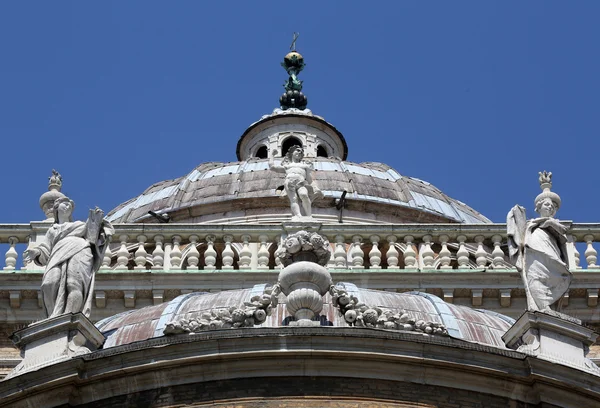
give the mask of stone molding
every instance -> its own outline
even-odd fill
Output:
[[[580,320],[560,313],[554,312],[549,313],[537,311],[526,311],[502,337],[508,348],[515,349],[526,354],[588,372],[600,377],[600,368],[586,357],[590,347],[598,338],[599,334],[592,329],[582,325]]]
[[[21,375],[29,371],[58,363],[61,361],[99,349],[104,342],[104,337],[89,319],[80,312],[61,315],[36,322],[14,333],[11,337],[14,343],[21,351],[22,360],[8,376],[9,377]]]
[[[597,377],[582,371],[530,357],[518,352],[473,344],[449,338],[412,333],[382,331],[363,328],[290,327],[273,329],[256,328],[235,330],[220,330],[191,335],[170,336],[120,347],[116,350],[99,351],[66,361],[16,379],[0,382],[0,398],[16,407],[34,406],[41,407],[68,404],[75,406],[119,395],[125,395],[158,387],[170,387],[187,383],[201,388],[204,382],[238,378],[252,378],[256,381],[268,381],[269,377],[281,377],[281,366],[285,365],[289,377],[321,376],[354,379],[376,379],[397,381],[399,386],[409,387],[413,384],[430,384],[497,395],[532,404],[546,403],[566,407],[596,407],[600,402],[600,382]],[[24,380],[28,391],[22,392]],[[48,383],[49,376],[57,380]]]

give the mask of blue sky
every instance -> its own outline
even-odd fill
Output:
[[[234,162],[236,142],[248,125],[276,108],[286,74],[279,64],[288,49],[294,31],[301,32],[297,45],[308,65],[301,75],[310,108],[338,128],[347,138],[350,162],[379,161],[392,166],[402,174],[426,180],[497,222],[504,222],[506,213],[516,202],[526,206],[533,217],[533,199],[539,192],[537,172],[545,169],[554,172],[554,190],[560,194],[564,203],[557,216],[577,222],[598,222],[600,55],[598,51],[600,1],[548,1],[370,2],[226,2],[190,1],[66,2],[0,2],[0,131],[4,172],[1,204],[2,224],[44,219],[37,200],[47,187],[47,178],[54,167],[64,175],[64,192],[76,201],[76,218],[85,218],[88,208],[99,206],[108,211],[156,182],[185,175],[200,163],[209,161]]]

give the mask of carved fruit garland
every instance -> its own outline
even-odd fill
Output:
[[[389,310],[376,307],[370,307],[359,301],[357,297],[350,294],[343,287],[332,285],[330,291],[334,306],[338,307],[345,320],[349,325],[359,327],[378,328],[391,330],[412,331],[435,335],[448,336],[448,332],[446,328],[443,324],[435,322],[427,322],[423,320],[415,320],[403,310],[396,312]]]
[[[213,309],[203,313],[199,316],[187,319],[183,318],[176,321],[172,321],[167,324],[164,330],[164,334],[196,333],[205,331],[232,328],[252,327],[262,324],[271,313],[273,307],[277,306],[277,296],[279,293],[279,288],[276,286],[265,289],[263,294],[252,297],[250,302],[245,302],[243,308],[234,307]]]

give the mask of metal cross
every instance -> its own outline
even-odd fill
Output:
[[[294,32],[293,36],[293,40],[291,45],[290,46],[290,50],[292,51],[296,51],[296,42],[299,35],[299,33],[295,32]]]

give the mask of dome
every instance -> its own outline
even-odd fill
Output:
[[[304,158],[313,165],[312,179],[324,195],[312,202],[312,216],[315,221],[323,223],[374,224],[445,223],[467,223],[471,224],[490,223],[489,219],[463,203],[448,196],[428,182],[405,176],[385,164],[376,162],[356,163],[347,161],[348,147],[343,134],[323,118],[313,114],[310,109],[279,108],[249,126],[239,139],[236,148],[237,162],[221,163],[211,162],[202,164],[183,177],[154,184],[140,195],[120,205],[108,213],[108,220],[117,223],[162,222],[148,212],[163,215],[167,214],[171,222],[203,224],[276,224],[290,220],[291,213],[288,199],[284,192],[285,175],[270,169],[270,160],[279,166],[290,147],[301,146]],[[343,208],[338,204],[343,196],[345,200]]]
[[[107,215],[110,221],[120,223],[159,222],[147,214],[149,210],[159,213],[168,213],[174,222],[209,223],[279,223],[290,219],[289,201],[281,193],[284,182],[284,175],[271,171],[267,159],[250,159],[245,161],[225,163],[203,163],[184,177],[154,184],[140,195],[116,207]],[[313,203],[313,217],[320,222],[338,223],[339,212],[334,203],[346,191],[347,208],[343,211],[343,223],[428,223],[432,222],[487,223],[491,221],[465,204],[448,196],[428,182],[402,175],[387,165],[379,163],[354,163],[332,158],[312,158],[314,167],[313,178],[325,196]]]
[[[515,322],[512,318],[493,312],[446,303],[435,295],[419,292],[393,293],[358,288],[352,283],[342,283],[346,290],[354,295],[362,302],[373,307],[380,307],[395,312],[403,310],[416,320],[422,320],[443,324],[447,329],[450,337],[472,343],[506,349],[502,337]],[[119,314],[98,322],[95,326],[107,337],[103,347],[105,349],[164,336],[163,332],[168,323],[176,319],[198,317],[211,310],[242,306],[254,296],[262,293],[267,284],[253,286],[253,288],[212,293],[199,292],[181,295],[169,302]],[[341,314],[332,303],[331,295],[326,294],[320,321],[322,326],[347,327],[348,325]],[[286,311],[285,298],[280,295],[280,303],[263,324],[257,327],[278,327],[285,326],[291,317]]]

